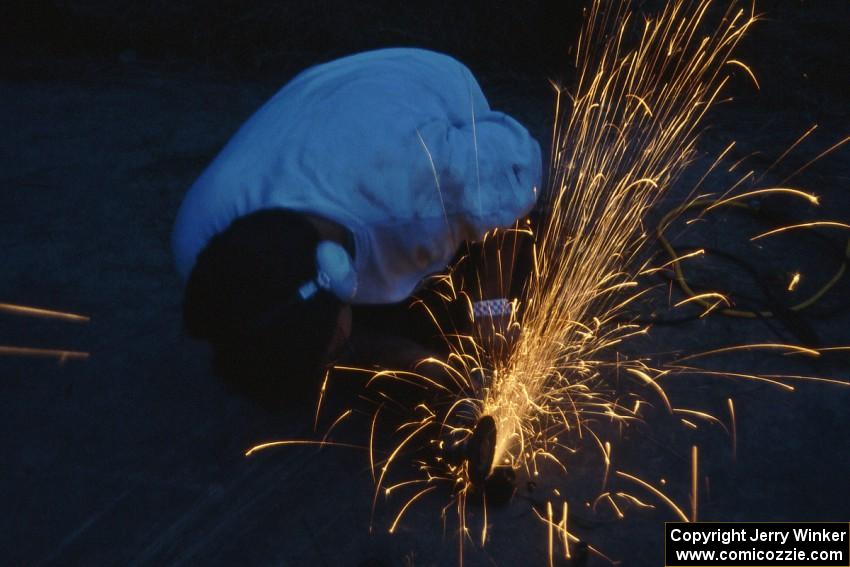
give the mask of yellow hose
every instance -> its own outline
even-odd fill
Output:
[[[687,210],[701,206],[714,204],[715,201],[704,199],[693,201],[678,207],[667,213],[656,227],[656,235],[658,240],[673,261],[678,257],[675,250],[663,234],[672,219],[680,215]],[[798,312],[810,307],[822,298],[841,278],[845,273],[847,264],[850,259],[850,239],[848,239],[845,251],[845,260],[828,282],[808,298],[790,307],[791,311]],[[695,298],[698,294],[691,288],[686,279],[680,262],[673,262],[673,268],[677,284],[686,295],[694,301],[707,309],[712,308],[713,304],[703,298]],[[718,309],[719,313],[727,316],[747,318],[774,317],[773,311],[757,311],[728,308]],[[745,204],[730,202],[728,206],[750,209]]]

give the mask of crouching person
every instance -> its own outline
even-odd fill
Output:
[[[467,67],[447,56],[419,49],[387,49],[353,55],[305,70],[279,91],[242,126],[186,194],[172,233],[176,265],[185,282],[184,317],[187,333],[211,343],[216,371],[236,390],[271,406],[302,391],[314,392],[323,366],[343,354],[353,325],[350,306],[393,304],[406,300],[427,276],[445,269],[464,241],[477,241],[490,229],[510,226],[535,205],[542,165],[539,145],[516,120],[491,108]]]

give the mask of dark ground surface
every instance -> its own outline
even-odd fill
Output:
[[[93,317],[88,326],[0,315],[0,344],[72,348],[92,352],[89,361],[54,362],[19,358],[1,358],[0,503],[0,563],[11,565],[354,565],[371,556],[393,565],[451,565],[457,563],[457,538],[451,512],[444,527],[439,515],[445,493],[421,500],[392,537],[385,532],[395,506],[379,506],[373,535],[368,532],[372,485],[365,456],[357,451],[292,448],[245,460],[243,450],[261,440],[310,436],[313,407],[274,416],[228,394],[210,375],[205,348],[180,334],[181,289],[170,259],[168,233],[184,191],[237,126],[295,70],[271,72],[262,80],[181,59],[148,59],[127,52],[119,56],[34,54],[5,61],[8,76],[0,93],[4,206],[0,209],[2,260],[0,301],[81,312]],[[653,481],[665,476],[671,498],[687,503],[688,449],[693,441],[703,446],[702,520],[848,520],[850,516],[850,388],[805,384],[792,394],[757,384],[695,379],[667,385],[680,403],[724,415],[725,398],[734,396],[738,413],[738,458],[731,458],[728,438],[708,427],[694,433],[636,429],[615,445],[615,466]],[[759,150],[744,166],[763,169],[814,122],[821,126],[767,181],[775,183],[850,131],[850,66],[847,48],[850,12],[847,2],[787,2],[777,2],[743,48],[763,84],[757,94],[742,77],[732,87],[739,100],[716,111],[701,148],[711,156],[733,139],[740,141],[729,163]],[[483,552],[468,543],[465,565],[545,565],[545,530],[530,510],[529,500],[543,501],[557,486],[577,512],[574,531],[626,566],[661,565],[662,525],[673,517],[665,508],[631,512],[620,522],[601,504],[594,516],[583,503],[598,492],[599,457],[590,454],[569,462],[569,475],[544,475],[532,494],[523,486],[510,506],[490,511],[491,541]],[[645,352],[702,351],[723,345],[769,341],[850,344],[850,278],[845,278],[816,306],[793,322],[765,322],[715,317],[679,326],[659,326],[636,348]],[[752,262],[767,280],[800,269],[804,275],[800,296],[810,292],[833,271],[846,233],[824,231],[826,240],[800,235],[752,247],[745,239],[761,227],[746,217],[729,214],[689,229],[677,242],[719,248]],[[478,74],[493,106],[515,115],[541,140],[548,140],[552,101],[541,75],[490,68]],[[792,217],[850,221],[848,149],[823,160],[795,182],[821,196],[822,206],[817,213],[777,201],[779,211]],[[714,368],[850,378],[850,358],[845,351],[815,360],[749,354],[712,359]],[[695,279],[744,294],[763,295],[736,266],[707,261],[692,270]],[[675,205],[699,176],[702,159],[663,205]],[[620,487],[655,503],[651,496],[623,482]],[[724,189],[732,176],[717,175],[712,183]]]

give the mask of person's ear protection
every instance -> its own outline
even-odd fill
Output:
[[[323,241],[318,244],[315,257],[316,261],[317,273],[316,277],[302,285],[297,292],[301,300],[306,300],[313,296],[320,288],[332,293],[341,301],[349,303],[356,293],[358,281],[357,274],[350,256],[343,246],[335,242],[329,241]]]

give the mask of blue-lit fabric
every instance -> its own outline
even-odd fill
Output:
[[[177,269],[187,279],[198,255],[214,235],[226,229],[237,218],[266,208],[286,208],[328,218],[348,228],[354,236],[357,287],[351,302],[365,304],[392,303],[408,297],[423,278],[444,268],[463,240],[479,239],[489,229],[508,226],[533,207],[540,182],[542,164],[539,145],[516,120],[492,110],[468,68],[448,56],[419,49],[386,49],[353,55],[303,71],[260,108],[238,131],[190,189],[178,213],[172,240]]]

